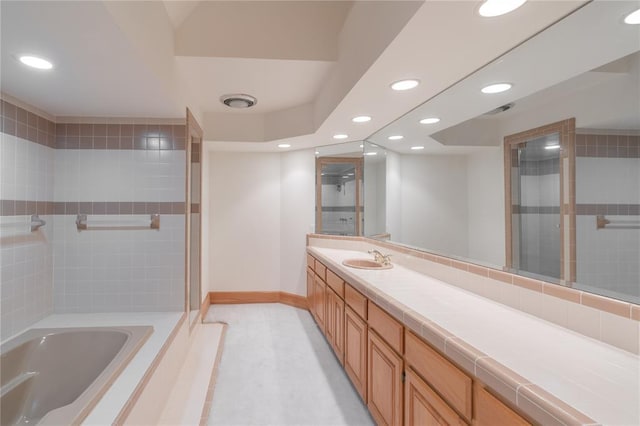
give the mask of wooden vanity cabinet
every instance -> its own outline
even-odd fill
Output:
[[[405,374],[404,415],[404,426],[431,426],[466,425],[467,423],[461,418],[457,414],[439,395],[416,374],[411,368],[407,368]]]
[[[403,360],[373,329],[368,330],[368,354],[367,397],[369,410],[378,425],[395,426],[401,426],[403,417],[403,389],[402,385],[403,371]]]
[[[399,426],[456,425],[489,426],[518,426],[531,424],[520,415],[489,392],[480,381],[472,378],[444,355],[354,288],[312,256],[307,256],[307,295],[310,311],[344,368],[346,373],[367,406],[377,425]]]
[[[481,383],[475,383],[473,391],[474,405],[474,418],[472,424],[474,426],[524,426],[531,424],[510,408],[504,404],[482,387]]]
[[[367,402],[367,323],[349,306],[345,306],[344,332],[345,336],[344,359],[344,367],[347,374],[356,389],[365,403]]]
[[[324,334],[326,332],[326,325],[325,321],[326,315],[326,286],[323,280],[316,274],[314,278],[314,283],[313,298],[314,312],[313,312],[316,322]]]
[[[340,363],[344,366],[344,311],[345,307],[344,302],[328,285],[326,291],[326,319],[325,317],[326,336]]]

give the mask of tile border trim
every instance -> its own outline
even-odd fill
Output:
[[[9,200],[0,200],[0,216],[16,216],[37,214],[40,215],[73,215],[77,214],[110,215],[149,214],[185,214],[185,202],[152,202],[148,201],[130,202],[63,202],[41,201]]]

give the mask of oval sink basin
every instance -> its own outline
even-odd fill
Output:
[[[390,264],[389,265],[385,265],[369,259],[347,259],[342,262],[344,266],[360,269],[390,269],[394,266]]]

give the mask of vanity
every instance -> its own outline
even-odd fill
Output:
[[[369,270],[343,266],[344,260],[372,258],[366,252],[364,239],[353,239],[341,248],[341,239],[330,244],[315,244],[311,241],[307,249],[307,294],[310,311],[351,381],[379,425],[469,424],[478,425],[573,424],[637,424],[640,419],[638,405],[638,356],[579,334],[419,272],[417,265],[424,260],[400,253],[391,269]]]

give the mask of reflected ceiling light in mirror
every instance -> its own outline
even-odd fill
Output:
[[[53,68],[53,64],[49,61],[43,58],[31,55],[23,55],[19,57],[19,61],[25,65],[34,68],[44,70],[48,70]]]
[[[426,147],[422,146],[413,146],[409,149],[414,150],[422,150]]]
[[[400,140],[404,138],[402,135],[392,135],[394,136],[390,136],[389,135],[388,140],[396,141],[394,140]]]
[[[425,118],[420,120],[420,124],[434,124],[439,122],[440,120],[441,119],[434,117],[430,117],[432,118]]]
[[[352,119],[353,122],[356,123],[363,123],[371,121],[372,118],[369,116],[364,115],[362,116],[357,116]]]
[[[340,140],[349,138],[348,137],[348,135],[346,134],[335,134],[334,136],[333,134],[333,139]]]
[[[480,7],[478,11],[479,14],[484,17],[493,17],[503,15],[515,10],[524,4],[527,0],[486,0]]]
[[[511,89],[512,88],[512,84],[508,83],[495,83],[497,84],[492,84],[485,87],[481,89],[482,93],[488,94],[492,94],[504,92]]]
[[[548,145],[544,147],[547,150],[552,150],[559,149],[560,147],[560,145]]]
[[[407,79],[409,80],[403,80],[397,81],[391,84],[391,88],[396,91],[403,91],[412,89],[418,86],[420,82],[418,81],[420,80],[411,79]]]
[[[289,144],[278,144],[278,146],[277,144],[278,148],[289,148],[292,146]]]
[[[360,144],[359,147],[362,148],[365,146],[362,144]]]
[[[364,153],[364,155],[370,156],[374,156],[377,155],[377,152],[366,152],[368,153]]]
[[[636,25],[640,24],[640,9],[638,9],[631,13],[626,16],[624,20],[625,23],[631,25]]]

